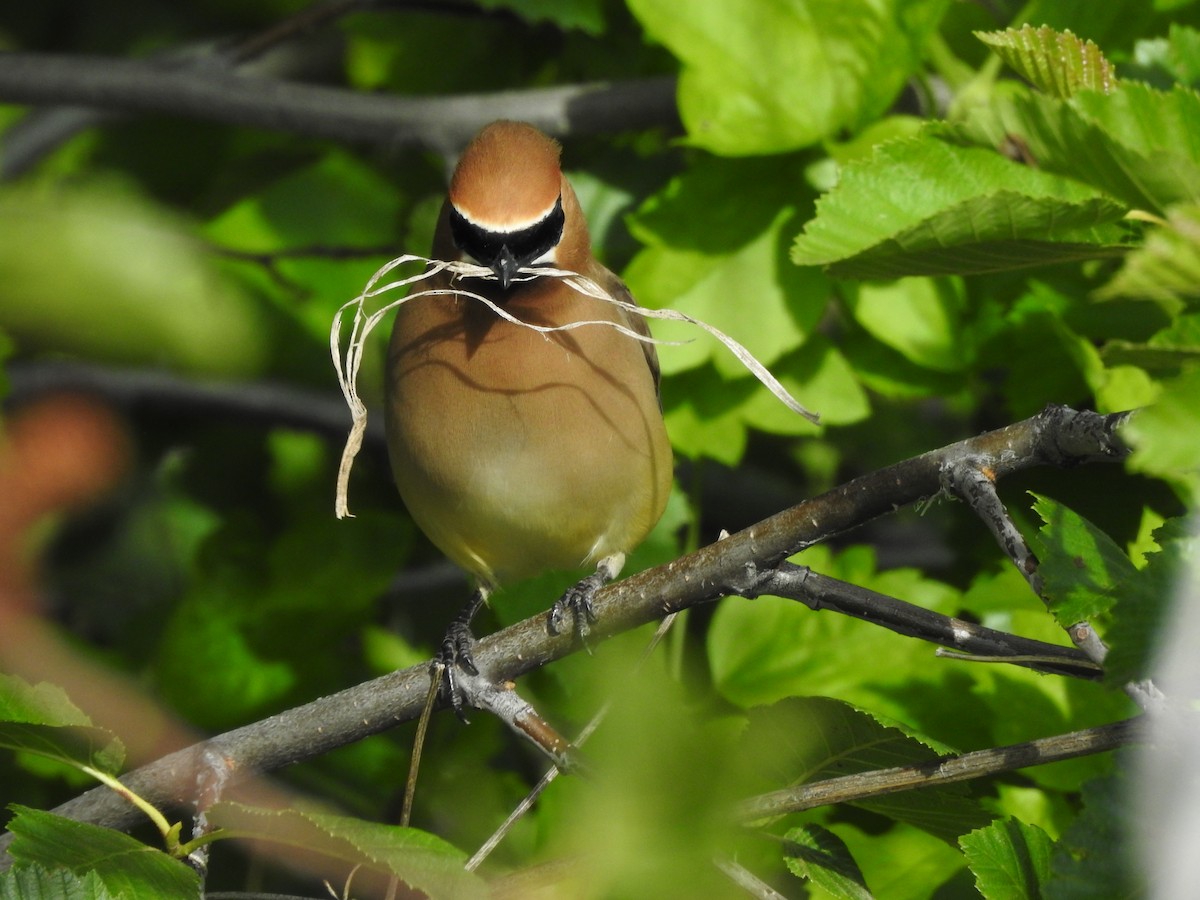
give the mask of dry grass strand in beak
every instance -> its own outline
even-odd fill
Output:
[[[411,299],[434,296],[461,296],[483,303],[497,315],[510,323],[542,333],[567,331],[586,326],[607,326],[632,339],[658,345],[674,345],[679,342],[657,340],[611,320],[582,320],[558,326],[542,326],[520,320],[485,296],[460,288],[423,289],[386,303],[373,312],[367,313],[366,302],[396,290],[410,287],[447,270],[456,277],[496,280],[490,269],[462,261],[446,261],[406,254],[388,262],[372,276],[360,294],[340,307],[334,316],[330,333],[330,350],[340,386],[352,415],[352,425],[344,448],[337,478],[335,512],[338,518],[350,516],[348,505],[348,481],[353,462],[361,447],[367,420],[367,410],[358,393],[357,380],[368,336],[388,313]],[[521,267],[516,281],[525,281],[540,277],[557,277],[577,292],[614,305],[632,314],[644,317],[685,322],[701,328],[718,340],[787,407],[815,424],[820,418],[799,403],[768,370],[740,343],[709,324],[675,310],[646,308],[613,297],[592,280],[572,271],[549,268]],[[399,267],[414,262],[424,263],[426,267],[422,273],[379,284]],[[349,339],[343,354],[341,341],[345,313],[353,309]]]

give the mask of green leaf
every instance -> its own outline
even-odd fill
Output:
[[[764,0],[700,0],[689,4],[685,16],[673,0],[634,0],[628,5],[651,37],[665,45],[682,63],[678,93],[680,111],[692,142],[722,155],[770,154],[806,146],[845,129],[857,129],[886,110],[919,64],[921,43],[936,26],[948,4],[942,0],[802,0],[784,5]]]
[[[1074,98],[1069,104],[1086,121],[1096,126],[1122,149],[1113,153],[1116,163],[1126,170],[1127,179],[1135,183],[1140,195],[1160,211],[1180,201],[1200,202],[1200,184],[1195,183],[1200,168],[1200,93],[1179,87],[1164,92],[1138,82],[1133,82],[1108,95],[1086,93]],[[1139,196],[1130,190],[1122,195]]]
[[[0,746],[12,750],[32,753],[77,767],[86,766],[112,775],[120,770],[124,761],[123,743],[110,732],[100,728],[75,726],[46,726],[20,723],[2,722],[0,726]]]
[[[270,334],[265,318],[250,299],[220,275],[190,227],[174,215],[126,192],[107,189],[76,189],[42,193],[10,188],[0,193],[0,280],[5,286],[4,302],[0,306],[0,325],[23,350],[76,353],[107,362],[159,364],[167,360],[175,370],[228,377],[261,373],[269,356]]]
[[[82,876],[64,868],[48,869],[38,865],[29,865],[11,869],[0,875],[0,900],[117,900],[106,887],[96,872],[89,872]]]
[[[196,872],[185,864],[121,832],[71,820],[49,813],[14,805],[15,816],[9,824],[13,839],[10,849],[16,869],[34,865],[50,870],[65,868],[80,876],[93,871],[113,896],[150,897],[171,900],[182,898],[193,900],[200,892],[200,883]]]
[[[1150,69],[1153,74],[1164,73],[1170,79],[1181,84],[1195,86],[1200,80],[1200,32],[1196,28],[1172,22],[1166,38],[1156,37],[1138,41],[1134,48],[1134,59],[1140,70]]]
[[[1039,532],[1036,543],[1040,574],[1043,580],[1045,598],[1056,619],[1064,628],[1108,613],[1130,580],[1136,576],[1136,570],[1128,556],[1107,534],[1070,509],[1047,497],[1031,494],[1036,499],[1033,508],[1045,523]]]
[[[1112,224],[1125,213],[1122,207],[1102,194],[1070,180],[1013,162],[990,150],[976,147],[954,147],[928,134],[880,146],[870,160],[847,166],[837,187],[817,203],[817,217],[808,223],[792,248],[792,260],[799,265],[826,265],[832,274],[858,278],[884,278],[924,274],[984,273],[1060,262],[1112,256],[1122,252],[1123,230]]]
[[[930,900],[943,896],[941,886],[950,880],[969,890],[969,883],[960,876],[966,872],[962,855],[957,848],[918,829],[899,823],[881,832],[867,823],[864,831],[839,822],[830,826],[846,843],[851,854],[861,867],[866,881],[877,897],[889,900]],[[946,897],[962,897],[967,895],[962,889],[945,891]]]
[[[1003,323],[981,346],[977,365],[981,368],[996,367],[1004,372],[1003,390],[1011,416],[1018,417],[1032,415],[1049,403],[1084,403],[1091,394],[1099,366],[1093,342],[1074,332],[1065,320],[1073,302],[1065,293],[1039,281],[1031,281],[1026,292],[1007,310],[999,314]]]
[[[353,875],[356,885],[371,884],[373,875],[385,882],[393,876],[435,900],[443,897],[466,898],[486,896],[485,884],[477,876],[464,870],[466,855],[435,835],[412,828],[384,825],[353,818],[298,810],[269,810],[223,801],[212,808],[208,817],[214,825],[235,831],[240,835],[293,847],[308,855],[313,854],[338,861],[337,871],[346,872],[357,865],[362,867]]]
[[[744,707],[768,704],[793,695],[810,693],[817,684],[822,693],[870,709],[879,709],[886,687],[898,672],[920,670],[930,651],[919,643],[868,623],[826,611],[815,611],[795,601],[765,596],[752,602],[731,597],[718,604],[706,639],[714,686],[727,700]],[[948,614],[953,614],[960,596],[956,590],[907,568],[876,573],[873,554],[869,548],[851,548],[834,557],[826,547],[812,548],[796,559],[819,572]],[[854,647],[855,664],[849,667],[839,654],[815,650],[829,647]]]
[[[946,279],[910,278],[887,283],[863,283],[851,294],[848,305],[859,324],[880,342],[894,349],[911,362],[922,367],[945,372],[961,371],[973,360],[974,348],[963,327],[967,299],[961,285]]]
[[[1090,782],[1084,786],[1082,794],[1083,808],[1076,820],[1062,837],[1051,860],[1051,877],[1044,885],[1044,897],[1048,900],[1089,900],[1100,897],[1110,900],[1125,900],[1144,896],[1144,891],[1137,881],[1131,865],[1129,824],[1133,818],[1130,803],[1134,795],[1120,767],[1113,774]]]
[[[394,220],[400,210],[395,187],[373,169],[348,152],[332,151],[306,166],[283,172],[253,192],[246,194],[205,225],[207,236],[221,243],[247,252],[264,253],[314,245],[339,246],[375,246],[395,239]]]
[[[569,690],[585,693],[589,711],[608,703],[611,712],[587,744],[585,753],[595,766],[595,779],[559,779],[542,800],[559,790],[560,817],[542,841],[551,858],[578,858],[578,863],[564,889],[567,896],[620,897],[718,897],[728,892],[729,884],[712,864],[713,857],[737,853],[744,843],[727,810],[749,791],[749,771],[739,750],[742,717],[734,715],[697,716],[690,690],[661,650],[638,665],[651,631],[646,629],[609,643],[587,663]],[[766,851],[778,858],[777,848]]]
[[[1174,312],[1200,299],[1200,204],[1186,202],[1167,209],[1167,220],[1148,230],[1144,244],[1130,253],[1123,266],[1111,280],[1096,292],[1095,296],[1102,301],[1122,297],[1152,299]]]
[[[826,697],[794,697],[771,706],[751,709],[744,739],[745,752],[754,760],[753,768],[778,787],[801,784],[899,766],[928,764],[950,749],[924,738],[919,738],[847,704]],[[895,820],[911,824],[952,844],[960,834],[982,825],[989,818],[962,785],[951,785],[888,795],[850,803]]]
[[[758,384],[753,378],[742,378],[731,381],[720,376],[712,365],[705,366],[665,379],[663,384],[664,416],[673,447],[681,455],[693,458],[707,457],[728,465],[736,465],[744,452],[747,440],[747,427],[742,414]]]
[[[298,678],[289,660],[276,658],[270,647],[258,647],[256,629],[231,605],[250,588],[249,582],[235,583],[231,572],[227,578],[212,578],[197,583],[175,611],[161,638],[154,670],[164,697],[191,719],[212,728],[227,727],[278,704]]]
[[[226,516],[220,529],[207,536],[201,549],[201,566],[163,628],[155,653],[153,674],[160,694],[191,721],[213,730],[228,728],[332,689],[345,677],[336,654],[325,653],[331,641],[352,640],[373,597],[385,588],[413,535],[413,525],[399,513],[368,509],[352,519],[339,521],[328,515],[326,489],[332,474],[329,444],[312,435],[277,431],[266,441],[272,462],[269,474],[247,465],[249,476],[273,497],[270,515],[251,515],[240,509]],[[251,605],[243,601],[248,594],[257,598]],[[341,602],[330,604],[328,597],[340,596]]]
[[[860,869],[843,841],[834,833],[816,824],[808,824],[789,830],[785,835],[785,862],[791,872],[799,877],[809,879],[813,884],[839,900],[869,900],[873,896],[867,887]]]
[[[821,429],[791,411],[752,376],[723,378],[712,364],[664,379],[663,392],[667,429],[677,454],[693,458],[707,457],[728,465],[737,465],[746,447],[748,427],[783,435],[813,435]],[[865,419],[870,411],[867,395],[844,356],[828,339],[817,335],[797,350],[776,361],[771,370],[790,393],[821,413],[823,425],[847,424]]]
[[[840,339],[840,349],[858,380],[872,391],[888,399],[908,399],[934,396],[949,398],[962,389],[964,380],[956,373],[943,373],[915,365],[895,350],[881,343],[863,329],[853,329]],[[847,282],[842,290],[850,289],[851,283]]]
[[[1200,314],[1184,314],[1176,317],[1169,325],[1154,333],[1145,342],[1135,342],[1116,339],[1107,341],[1102,348],[1102,357],[1106,366],[1127,365],[1136,366],[1163,376],[1178,373],[1181,367],[1188,363],[1200,360]],[[1157,399],[1157,395],[1138,405],[1148,405]]]
[[[306,167],[287,172],[241,199],[204,226],[206,235],[222,247],[248,254],[275,254],[269,272],[258,259],[232,263],[250,282],[262,281],[264,292],[282,295],[281,303],[288,313],[297,315],[312,336],[325,342],[335,307],[359,292],[368,274],[393,255],[389,250],[395,243],[395,223],[399,210],[397,188],[373,169],[347,152],[330,152]],[[307,251],[298,255],[286,255],[296,250]]]
[[[12,750],[30,752],[76,766],[88,766],[110,773],[118,772],[124,761],[124,747],[120,740],[107,730],[92,726],[89,718],[72,703],[60,687],[47,683],[31,685],[18,677],[0,673],[0,745]]]
[[[1191,355],[1200,352],[1200,313],[1179,315],[1165,327],[1155,332],[1148,340],[1149,347],[1166,351],[1174,351]]]
[[[56,726],[91,726],[91,719],[71,701],[64,690],[56,685],[44,682],[33,685],[16,676],[0,673],[0,721],[27,723]]]
[[[1040,531],[1038,554],[1048,600],[1058,622],[1065,627],[1082,620],[1111,615],[1111,622],[1104,635],[1111,648],[1105,663],[1105,681],[1118,686],[1147,675],[1153,646],[1182,573],[1195,557],[1196,545],[1184,528],[1176,528],[1174,519],[1154,534],[1160,550],[1145,556],[1145,564],[1139,569],[1119,546],[1100,530],[1069,509],[1039,496],[1034,508],[1047,524]]]
[[[1138,412],[1122,429],[1122,435],[1135,449],[1128,462],[1129,469],[1168,479],[1178,486],[1192,502],[1200,499],[1200,443],[1194,438],[1200,431],[1200,371],[1189,371],[1164,383],[1162,393],[1152,405]]]
[[[976,36],[991,48],[1010,66],[1039,89],[1059,98],[1068,97],[1083,89],[1108,93],[1115,88],[1116,70],[1092,41],[1080,39],[1069,31],[1060,32],[1048,27],[1036,28],[1026,25],[1020,29],[991,32],[976,32]]]
[[[1194,27],[1172,22],[1168,34],[1168,43],[1167,62],[1176,79],[1183,84],[1195,86],[1200,80],[1200,31]]]
[[[1035,93],[1021,92],[996,98],[989,105],[973,109],[963,121],[952,126],[934,125],[930,129],[953,140],[963,140],[989,147],[1019,147],[1019,155],[1032,166],[1088,185],[1131,206],[1160,214],[1174,203],[1200,200],[1200,96],[1185,88],[1163,92],[1137,82],[1128,82],[1110,94],[1084,92],[1065,101]]]
[[[646,246],[625,270],[625,279],[638,302],[649,307],[669,307],[699,318],[741,342],[760,362],[767,366],[814,334],[829,297],[828,282],[819,272],[801,272],[787,262],[787,247],[798,211],[791,201],[802,184],[801,166],[794,156],[764,160],[701,159],[658,194],[648,199],[629,222],[632,234]],[[674,374],[712,361],[726,379],[746,375],[744,367],[719,343],[692,325],[651,320],[656,338],[690,343],[658,348],[663,373]]]
[[[1150,674],[1153,653],[1161,642],[1162,631],[1177,597],[1186,596],[1181,589],[1188,574],[1197,571],[1197,540],[1193,535],[1186,519],[1171,519],[1153,533],[1159,549],[1145,555],[1145,565],[1126,583],[1113,611],[1113,622],[1106,635],[1110,650],[1105,659],[1105,678],[1107,683],[1118,686],[1145,678]]]
[[[996,821],[985,827],[962,836],[959,843],[975,876],[977,889],[986,900],[1042,900],[1041,886],[1049,876],[1053,841],[1041,828],[1011,818]]]
[[[871,414],[870,402],[856,372],[838,347],[823,335],[816,335],[797,350],[781,358],[772,367],[772,372],[792,395],[820,413],[822,426],[846,425],[864,420]],[[742,417],[749,426],[771,433],[789,435],[812,435],[820,429],[786,407],[772,394],[751,378],[751,394],[742,407]]]

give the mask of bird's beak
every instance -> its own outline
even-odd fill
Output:
[[[499,281],[502,289],[507,290],[514,279],[520,266],[517,260],[507,246],[503,246],[499,254],[491,264],[490,268]]]

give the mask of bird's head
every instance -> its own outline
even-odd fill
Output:
[[[511,285],[518,270],[524,266],[548,265],[570,268],[577,261],[570,258],[588,249],[587,229],[574,196],[560,171],[560,145],[531,125],[509,121],[497,121],[484,128],[465,149],[451,180],[448,203],[450,233],[457,248],[466,258],[492,270],[504,290]]]

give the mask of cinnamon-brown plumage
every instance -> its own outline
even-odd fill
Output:
[[[544,334],[504,321],[479,301],[460,295],[407,300],[397,312],[388,358],[386,426],[394,477],[410,513],[434,544],[488,588],[552,569],[573,569],[619,559],[641,542],[662,514],[672,480],[671,453],[659,405],[657,360],[653,347],[600,324]],[[553,326],[603,319],[648,334],[642,318],[576,291],[557,278],[516,276],[519,266],[549,265],[586,275],[619,299],[631,300],[624,284],[593,257],[585,221],[573,190],[558,168],[558,145],[529,125],[498,121],[484,130],[463,153],[439,220],[432,255],[439,259],[466,259],[494,269],[496,280],[469,279],[459,286],[485,296],[525,323]],[[432,288],[452,287],[446,275]]]

